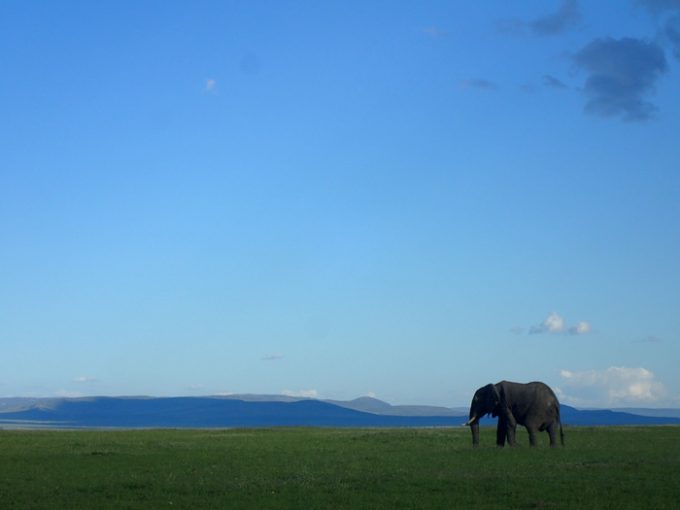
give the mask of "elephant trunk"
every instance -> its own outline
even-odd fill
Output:
[[[470,425],[472,436],[473,446],[476,447],[479,445],[479,421],[476,421]]]
[[[479,419],[475,416],[470,419],[466,424],[470,426],[472,434],[472,438],[473,446],[476,447],[479,445]]]

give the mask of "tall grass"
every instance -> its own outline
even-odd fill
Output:
[[[0,431],[0,508],[259,508],[573,508],[676,508],[680,499],[680,427],[643,427],[639,428],[568,428],[565,448],[549,449],[546,436],[538,448],[495,449],[495,430],[482,429],[481,447],[473,450],[468,429],[305,429],[90,431]]]

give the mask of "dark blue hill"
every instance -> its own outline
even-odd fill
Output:
[[[458,425],[460,420],[449,417],[385,416],[362,412],[315,400],[304,400],[292,402],[255,402],[229,399],[184,397],[170,398],[116,398],[100,397],[89,399],[66,399],[53,402],[50,406],[38,406],[18,412],[0,413],[0,419],[7,422],[36,422],[46,425],[66,427],[122,427],[126,428],[149,427],[268,427],[272,426],[387,427],[405,427]]]
[[[669,424],[680,425],[680,419],[673,417],[643,416],[625,412],[621,412],[609,410],[578,410],[572,407],[561,404],[561,415],[563,424],[570,425],[593,426],[622,425],[658,425]]]
[[[673,417],[645,416],[624,412],[620,412],[609,410],[580,410],[567,405],[560,404],[562,424],[566,426],[622,426],[645,425],[680,425],[680,419]],[[498,419],[487,417],[481,421],[482,425],[495,425]]]

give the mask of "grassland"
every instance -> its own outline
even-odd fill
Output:
[[[550,449],[544,443],[538,448],[497,449],[493,445],[496,433],[490,429],[482,430],[482,447],[472,450],[467,429],[310,429],[86,431],[0,431],[0,508],[98,508],[305,508],[504,508],[548,509],[557,508],[676,508],[680,499],[680,427],[645,427],[637,428],[568,428],[566,448]]]

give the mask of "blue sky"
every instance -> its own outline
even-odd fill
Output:
[[[475,389],[489,382],[542,380],[556,388],[563,402],[584,406],[680,406],[680,144],[680,2],[674,0],[503,2],[300,1],[94,2],[4,1],[0,16],[0,396],[111,395],[197,395],[227,393],[281,393],[345,399],[371,394],[393,403],[467,405]]]

